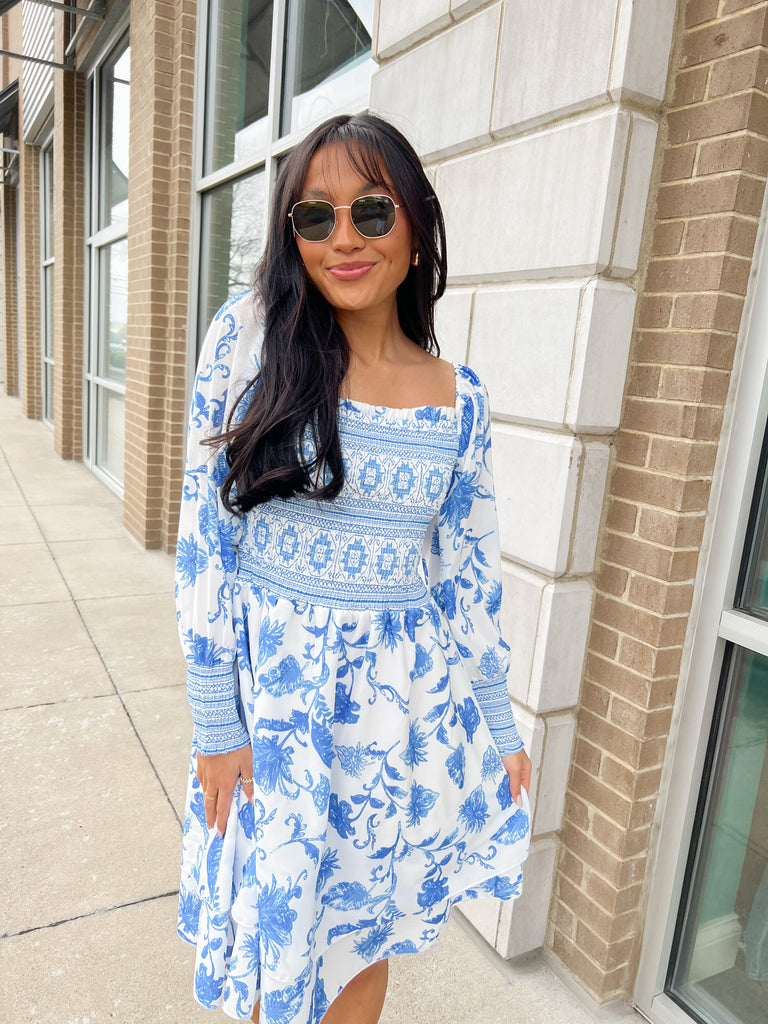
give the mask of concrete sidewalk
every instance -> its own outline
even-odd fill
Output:
[[[122,504],[81,465],[58,460],[47,427],[23,418],[18,401],[0,396],[0,841],[3,886],[0,892],[0,1019],[11,1024],[62,1024],[222,1022],[230,1018],[198,1009],[191,996],[193,950],[176,937],[175,920],[183,804],[191,729],[172,596],[173,558],[163,553],[142,551],[122,527]],[[382,1024],[475,1024],[591,1024],[597,1019],[537,956],[522,965],[504,964],[458,915],[431,953],[395,959]]]

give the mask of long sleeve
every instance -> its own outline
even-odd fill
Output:
[[[257,371],[253,334],[252,295],[221,308],[207,334],[201,355],[192,398],[177,550],[175,595],[180,636],[187,663],[187,687],[194,725],[194,744],[201,753],[212,754],[235,750],[249,742],[249,735],[240,718],[232,602],[242,520],[224,508],[219,491],[228,470],[224,450],[204,444],[205,439],[220,433],[232,404],[239,394],[242,386]]]
[[[472,371],[459,366],[457,412],[460,436],[457,463],[447,494],[425,543],[425,571],[432,596],[445,614],[456,645],[472,683],[474,692],[499,752],[503,755],[522,749],[507,691],[508,647],[500,634],[499,615],[502,588],[500,548],[492,472],[489,404],[486,390]]]

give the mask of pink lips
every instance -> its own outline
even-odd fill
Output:
[[[363,263],[349,262],[351,263],[338,264],[328,268],[328,272],[338,280],[343,281],[352,281],[360,279],[364,276],[373,268],[374,264],[369,262]]]

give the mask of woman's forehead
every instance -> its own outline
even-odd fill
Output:
[[[391,179],[385,168],[382,160],[357,148],[350,148],[337,142],[322,147],[315,152],[308,165],[301,192],[321,192],[329,194],[350,187],[391,187]]]

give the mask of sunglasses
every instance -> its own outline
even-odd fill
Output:
[[[327,240],[333,232],[336,222],[336,210],[349,209],[351,222],[359,234],[366,238],[382,238],[394,229],[396,218],[396,210],[400,208],[390,197],[383,195],[365,195],[357,198],[348,206],[333,206],[330,202],[319,200],[306,200],[295,203],[288,215],[292,221],[294,233],[306,241],[319,242]]]

